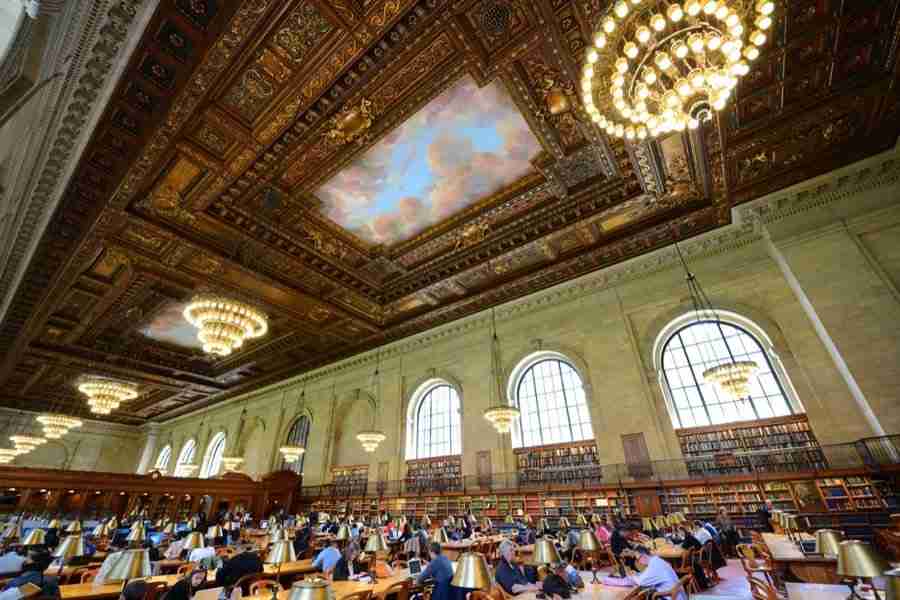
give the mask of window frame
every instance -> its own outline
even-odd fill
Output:
[[[537,448],[562,444],[589,442],[597,443],[589,392],[590,388],[581,369],[567,355],[553,351],[543,351],[531,354],[520,361],[511,373],[507,383],[507,391],[508,403],[519,410],[520,414],[513,424],[511,432],[512,447],[516,449],[527,448]],[[545,441],[543,424],[541,420],[541,409],[535,412],[538,426],[536,430],[540,433],[540,444],[526,444],[524,422],[525,415],[520,398],[521,389],[528,375],[532,373],[534,368],[545,362],[556,362],[561,390],[563,394],[563,404],[570,440],[557,442]],[[570,405],[568,401],[568,391],[565,385],[565,378],[561,365],[566,365],[578,379],[582,392],[583,399],[588,418],[586,422],[579,420],[573,420],[572,409],[580,407],[577,401]],[[582,427],[585,423],[590,427],[590,436],[575,436],[575,426]],[[532,374],[532,381],[535,404],[540,409],[537,399],[543,396],[538,394],[535,376]]]
[[[462,396],[458,387],[445,379],[439,378],[433,378],[421,384],[414,393],[408,409],[407,438],[405,459],[409,461],[462,455]],[[434,454],[430,452],[420,452],[420,443],[422,410],[427,400],[430,406],[436,401],[432,395],[437,389],[448,387],[451,403],[455,397],[456,406],[455,415],[452,405],[448,411],[448,428],[450,453]],[[458,452],[453,452],[455,444],[458,448]],[[428,448],[434,447],[434,443],[429,443]],[[434,427],[429,427],[428,431],[432,431]],[[428,417],[434,415],[433,410]]]
[[[304,448],[308,448],[308,443],[311,427],[311,420],[307,414],[301,414],[296,417],[288,430],[285,440],[285,445],[299,445]],[[306,453],[307,452],[303,452],[298,460],[292,463],[287,462],[282,456],[281,460],[281,466],[282,470],[288,470],[296,473],[302,476]],[[305,422],[305,430],[301,429],[297,437],[302,439],[293,440],[298,427]]]
[[[225,446],[227,440],[225,432],[220,431],[214,435],[207,447],[204,457],[199,476],[202,479],[207,479],[218,474],[222,466],[222,460],[224,456]],[[216,468],[213,469],[214,464]]]
[[[776,352],[769,337],[761,327],[749,319],[731,311],[715,309],[717,319],[709,317],[708,313],[701,313],[690,311],[670,321],[658,334],[653,347],[653,358],[659,384],[674,429],[690,429],[694,427],[717,427],[735,423],[749,423],[771,417],[760,417],[756,403],[769,397],[767,393],[764,398],[750,396],[750,406],[756,418],[752,419],[726,421],[714,423],[709,411],[709,404],[703,394],[703,383],[696,380],[693,363],[685,352],[684,360],[694,382],[691,388],[698,396],[709,425],[690,425],[685,428],[665,367],[665,356],[670,343],[683,332],[698,323],[714,325],[717,321],[722,325],[731,328],[748,337],[756,346],[753,351],[759,351],[765,359],[768,370],[775,382],[789,412],[786,416],[804,414],[805,410],[788,375],[780,358]],[[730,343],[728,349],[734,354],[744,354],[744,352],[736,353]],[[721,401],[712,405],[722,405]],[[683,338],[680,342],[684,348]]]
[[[183,465],[192,465],[196,455],[197,441],[193,438],[189,438],[183,445],[179,453],[174,473],[177,476],[181,476],[180,469]]]
[[[172,448],[171,444],[167,444],[160,452],[157,457],[156,461],[153,469],[161,472],[168,472],[168,466],[171,461],[172,455]]]

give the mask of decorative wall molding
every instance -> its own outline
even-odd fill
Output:
[[[48,62],[50,72],[61,67],[71,57],[66,76],[43,93],[54,93],[53,109],[46,113],[47,131],[35,130],[35,135],[44,135],[48,141],[42,147],[38,156],[22,170],[15,189],[10,185],[12,197],[21,198],[19,222],[10,237],[12,241],[7,248],[0,248],[0,257],[4,265],[0,281],[0,322],[4,316],[40,238],[95,127],[127,63],[126,58],[140,39],[147,21],[155,8],[155,3],[138,0],[92,0],[88,2],[72,2],[64,14],[56,19],[62,31],[53,32],[47,51],[55,52],[56,60]]]
[[[761,223],[770,224],[797,216],[811,210],[835,204],[871,190],[888,187],[900,182],[900,162],[897,148],[736,207],[732,212],[734,223],[681,242],[680,247],[686,259],[696,261],[745,248],[762,240]],[[165,422],[176,423],[214,410],[218,413],[238,403],[246,403],[300,386],[307,386],[375,363],[376,355],[380,353],[382,362],[436,343],[490,327],[490,312],[479,313],[306,373],[282,381],[220,403],[176,416]],[[679,260],[673,248],[664,248],[497,307],[496,317],[499,322],[512,320],[523,314],[530,314],[542,309],[555,307],[633,281],[640,280],[670,269],[680,268]],[[893,197],[887,195],[884,202],[894,202]]]

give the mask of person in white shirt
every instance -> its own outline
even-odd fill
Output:
[[[695,523],[695,527],[692,534],[697,540],[701,545],[703,545],[712,540],[712,537],[708,530],[699,523]]]
[[[172,541],[169,546],[166,550],[164,554],[164,558],[168,560],[174,560],[180,558],[183,549],[184,543],[184,538],[178,540]]]
[[[0,557],[0,574],[8,574],[21,572],[23,566],[27,559],[24,555],[23,557],[13,550],[9,550]]]
[[[639,555],[637,563],[644,566],[644,571],[632,576],[632,579],[638,587],[629,594],[627,598],[636,598],[649,588],[657,592],[667,592],[677,585],[679,581],[678,575],[667,561],[657,556],[651,556],[646,548],[638,545],[637,550]],[[686,593],[682,590],[674,600],[687,600]]]
[[[199,563],[205,559],[214,558],[216,554],[215,548],[211,546],[208,546],[203,548],[197,548],[192,550],[189,555],[189,562]]]

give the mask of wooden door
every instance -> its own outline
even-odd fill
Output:
[[[649,454],[643,432],[639,433],[621,435],[626,463],[628,467],[628,471],[630,476],[636,479],[649,479],[652,475],[652,468],[650,462]]]
[[[490,488],[491,484],[492,474],[491,453],[490,451],[479,451],[476,456],[477,478],[478,486]]]

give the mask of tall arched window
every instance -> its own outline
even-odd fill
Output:
[[[218,474],[221,468],[225,447],[226,438],[224,432],[219,432],[213,437],[208,446],[201,468],[200,477],[205,478],[213,477]]]
[[[581,376],[565,357],[556,353],[540,353],[524,360],[513,372],[510,389],[513,404],[519,408],[520,416],[513,428],[512,438],[514,447],[527,447],[587,440],[592,440],[594,435]]]
[[[310,427],[310,423],[309,419],[305,414],[295,420],[287,435],[286,445],[297,446],[307,448]],[[296,462],[291,463],[282,459],[282,469],[292,471],[298,474],[302,474],[305,457],[305,451]]]
[[[460,399],[456,389],[443,380],[432,380],[423,384],[414,395],[410,407],[407,441],[407,460],[418,459],[461,454],[461,444]]]
[[[792,402],[785,374],[767,339],[761,340],[751,330],[762,331],[747,320],[734,315],[735,319],[725,318],[732,313],[720,312],[717,320],[697,320],[694,312],[675,321],[666,328],[657,343],[664,342],[660,351],[660,383],[669,402],[674,428],[685,428],[768,418],[793,414],[798,403]],[[751,360],[757,364],[758,370],[751,380],[750,395],[745,398],[735,399],[704,380],[703,373],[708,369],[733,359],[738,361]]]
[[[162,472],[166,472],[169,464],[172,452],[172,448],[171,445],[166,445],[162,450],[158,456],[155,466],[155,469]]]
[[[176,463],[175,474],[177,476],[182,475],[182,466],[192,464],[194,460],[196,451],[196,441],[193,439],[189,439],[183,446],[180,452]]]

